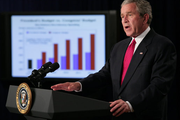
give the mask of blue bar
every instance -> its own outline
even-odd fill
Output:
[[[38,60],[37,61],[37,69],[40,69],[42,65],[42,59]]]
[[[61,68],[62,70],[66,70],[66,56],[62,56],[61,59]]]
[[[85,59],[86,63],[85,61],[86,65],[86,70],[91,70],[91,53],[85,53]]]
[[[49,58],[49,61],[52,63],[54,63],[54,58]]]
[[[74,55],[73,56],[73,70],[78,70],[78,55],[76,54]]]

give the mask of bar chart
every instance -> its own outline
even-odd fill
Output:
[[[95,15],[96,16],[78,16],[54,17],[53,19],[57,22],[43,24],[41,23],[31,23],[32,25],[26,23],[23,24],[20,22],[24,22],[26,17],[22,20],[23,17],[19,16],[15,17],[21,24],[20,25],[14,24],[14,31],[12,35],[12,59],[13,57],[12,66],[13,76],[18,77],[24,77],[30,75],[33,69],[38,69],[44,64],[49,61],[53,63],[57,61],[60,65],[60,68],[51,74],[49,74],[45,77],[56,78],[82,78],[87,76],[92,73],[99,71],[103,66],[105,62],[105,57],[106,53],[105,46],[106,41],[105,40],[105,25],[104,16],[100,15],[99,16]],[[66,19],[74,18],[73,19],[77,18],[79,20],[78,23],[68,23],[62,22],[59,25],[59,21],[63,21],[66,17]],[[95,23],[84,23],[84,18],[88,18],[94,19]],[[38,21],[36,16],[28,16],[28,21]],[[53,18],[51,16],[46,16],[46,20],[47,17]],[[41,15],[40,18],[44,18]]]
[[[41,52],[41,59],[39,59],[36,61],[35,62],[37,63],[37,67],[38,69],[44,64],[49,61],[53,63],[56,62],[60,63],[61,65],[61,69],[64,70],[68,70],[72,68],[74,70],[82,70],[83,68],[83,56],[85,56],[85,70],[95,70],[95,34],[90,34],[90,42],[89,46],[90,46],[89,52],[85,52],[83,55],[83,40],[82,38],[78,38],[77,43],[78,41],[76,48],[77,46],[77,54],[70,55],[71,49],[70,44],[71,46],[71,41],[69,40],[65,40],[65,56],[59,56],[58,54],[60,49],[58,47],[59,45],[57,43],[53,44],[53,53],[50,53],[54,55],[53,56],[52,58],[48,58],[46,57],[48,53],[47,51],[45,52],[46,51]],[[28,59],[28,69],[32,69],[32,63],[33,63],[32,59]],[[71,66],[70,62],[70,58],[72,58],[73,63]]]

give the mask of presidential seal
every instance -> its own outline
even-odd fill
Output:
[[[29,111],[31,107],[32,101],[32,95],[31,90],[28,84],[26,83],[21,83],[18,87],[16,94],[16,105],[18,109],[21,114],[27,114]]]

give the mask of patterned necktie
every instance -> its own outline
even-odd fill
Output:
[[[126,74],[126,72],[128,68],[131,61],[133,55],[136,42],[134,38],[132,42],[130,45],[129,45],[127,49],[124,57],[123,66],[122,76],[121,81],[121,85],[122,85],[124,78]]]

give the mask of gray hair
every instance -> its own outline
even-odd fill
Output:
[[[152,14],[152,10],[151,6],[149,2],[145,0],[124,0],[121,5],[121,7],[124,5],[131,3],[135,3],[136,5],[137,11],[139,12],[140,16],[142,16],[143,18],[144,14],[148,14],[149,16],[149,20],[148,18],[147,24],[150,25],[153,17]]]

